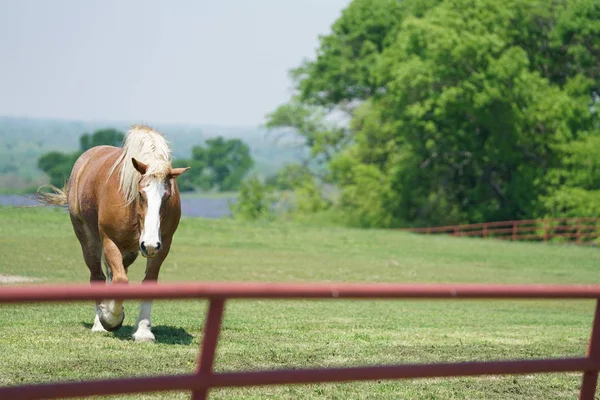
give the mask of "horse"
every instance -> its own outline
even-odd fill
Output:
[[[176,179],[189,168],[172,168],[171,151],[167,142],[161,134],[146,125],[135,125],[127,132],[122,147],[106,146],[95,146],[86,151],[76,160],[68,180],[62,190],[51,185],[52,192],[37,191],[36,197],[42,204],[67,206],[74,232],[81,246],[84,260],[90,272],[90,284],[104,283],[122,284],[128,284],[127,270],[140,254],[146,258],[146,269],[143,283],[157,281],[160,269],[168,254],[181,217],[181,203]],[[122,327],[125,316],[122,300],[97,300],[92,332],[116,331]],[[151,330],[151,301],[142,301],[133,334],[134,341],[154,341],[155,337]],[[103,264],[106,269],[106,276],[101,268]]]

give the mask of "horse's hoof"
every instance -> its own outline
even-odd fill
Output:
[[[105,330],[109,332],[113,332],[118,330],[122,327],[123,321],[124,323],[125,314],[126,313],[122,312],[121,317],[121,319],[117,324],[113,325],[109,324],[103,317],[102,314],[99,319],[102,326]]]
[[[135,341],[138,342],[153,342],[155,341],[155,337],[153,333],[148,329],[138,329],[132,336]]]
[[[91,329],[92,332],[107,332],[107,331],[102,325],[99,321],[95,323],[94,324]]]

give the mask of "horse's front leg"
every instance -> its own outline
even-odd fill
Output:
[[[151,316],[152,300],[145,300],[141,302],[140,309],[140,313],[138,317],[134,331],[133,337],[135,341],[154,341],[155,337],[151,330]],[[162,240],[163,246],[156,257],[147,259],[147,263],[145,277],[142,283],[156,283],[162,263],[163,263],[169,252],[172,240],[171,236]]]
[[[125,268],[122,261],[123,257],[119,248],[110,238],[104,236],[103,243],[102,260],[106,267],[109,278],[115,284],[127,284],[128,280]],[[123,300],[104,300],[99,304],[100,311],[99,316],[99,320],[102,326],[108,331],[114,331],[119,329],[122,325],[125,316],[123,306]]]

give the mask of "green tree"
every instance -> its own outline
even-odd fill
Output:
[[[559,150],[563,151],[562,163],[555,168],[551,169],[548,175],[548,182],[555,189],[542,197],[545,217],[563,217],[600,216],[600,157],[600,136],[590,136],[584,139],[561,146]]]
[[[374,77],[373,70],[376,66],[380,54],[401,22],[406,1],[390,0],[355,0],[342,12],[342,16],[332,25],[332,33],[321,38],[321,42],[315,61],[306,61],[299,67],[291,71],[291,75],[295,81],[301,98],[304,102],[329,108],[336,107],[351,107],[354,101],[367,99],[376,93],[381,87]],[[416,2],[409,0],[410,4]]]
[[[50,178],[50,183],[55,186],[62,187],[69,178],[72,168],[79,154],[79,153],[66,154],[59,152],[50,152],[41,156],[38,161],[38,167],[46,173]]]
[[[272,206],[275,200],[270,187],[262,182],[257,176],[252,176],[241,183],[239,194],[235,203],[230,204],[230,208],[235,218],[246,220],[255,220],[273,217]]]
[[[237,190],[240,186],[243,179],[254,164],[254,162],[250,154],[250,148],[241,139],[225,139],[222,137],[207,139],[205,145],[195,146],[192,150],[192,159],[191,166],[199,171],[195,175],[194,181],[197,185],[206,189],[215,187],[222,191]]]
[[[288,164],[283,168],[274,176],[264,182],[271,187],[286,191],[278,196],[278,203],[280,210],[288,214],[294,214],[298,215],[315,213],[329,209],[332,203],[324,194],[323,184],[307,166],[302,164]]]
[[[298,164],[288,164],[278,171],[278,173],[266,179],[265,183],[275,188],[282,190],[289,190],[299,186],[308,180],[313,179],[313,173],[306,165]]]
[[[330,162],[334,155],[350,142],[349,131],[345,128],[327,120],[327,114],[322,106],[316,106],[304,103],[295,97],[290,103],[284,104],[279,107],[273,112],[267,115],[266,127],[271,131],[276,129],[284,133],[291,133],[300,136],[303,140],[305,146],[310,149],[310,158],[307,162],[313,162],[318,165]]]
[[[516,0],[500,3],[490,0],[448,0],[376,1],[354,0],[335,23],[330,34],[322,38],[315,60],[308,61],[292,72],[298,94],[289,104],[281,106],[270,116],[273,126],[293,126],[301,136],[311,139],[340,128],[320,124],[331,111],[348,111],[349,122],[344,125],[344,140],[328,147],[327,165],[331,180],[341,188],[339,207],[345,210],[350,223],[362,226],[394,226],[410,224],[436,224],[536,217],[547,214],[554,194],[564,199],[564,189],[590,191],[590,197],[597,188],[584,183],[594,179],[591,171],[583,172],[584,178],[565,173],[573,164],[571,146],[599,136],[598,107],[600,67],[600,46],[596,39],[600,33],[600,4],[595,0],[558,1]],[[323,140],[307,140],[306,144],[316,153],[321,153]]]
[[[177,168],[184,167],[191,167],[190,171],[184,174],[180,175],[177,179],[177,183],[179,191],[184,192],[191,192],[195,191],[198,185],[197,185],[195,180],[198,174],[201,174],[203,167],[196,162],[192,160],[186,159],[175,159],[173,162],[173,167]]]

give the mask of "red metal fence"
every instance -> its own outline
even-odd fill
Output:
[[[598,245],[597,239],[600,235],[600,218],[554,218],[556,219],[503,221],[449,226],[416,228],[409,228],[403,230],[417,233],[434,234],[450,234],[454,236],[461,236],[491,238],[516,241],[557,241],[573,243],[579,245]]]
[[[563,372],[584,372],[579,399],[594,400],[600,364],[600,285],[463,285],[443,284],[421,285],[397,284],[284,284],[240,283],[197,283],[197,284],[93,285],[6,287],[0,288],[0,303],[13,303],[96,300],[101,298],[130,299],[209,299],[209,307],[197,369],[194,374],[100,380],[0,387],[0,399],[46,399],[178,390],[191,391],[193,399],[205,399],[211,388],[389,379],[446,377]],[[379,366],[234,372],[212,372],[225,303],[229,299],[596,299],[596,308],[588,350],[585,357],[553,359]]]

